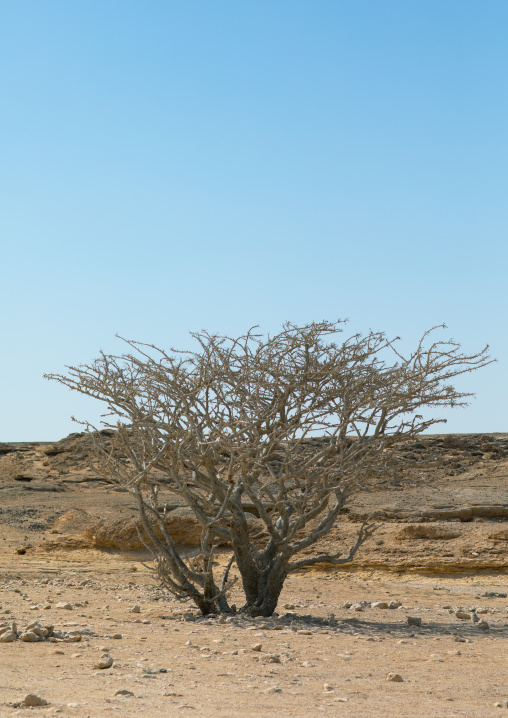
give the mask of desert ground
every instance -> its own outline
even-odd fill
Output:
[[[109,716],[272,716],[275,712],[293,716],[347,716],[357,718],[435,718],[508,716],[508,434],[423,436],[400,447],[394,460],[398,467],[397,477],[375,482],[353,498],[336,527],[323,543],[329,547],[348,546],[362,520],[376,509],[382,511],[378,528],[351,563],[343,567],[324,566],[290,575],[273,618],[202,618],[191,604],[182,604],[163,593],[152,575],[150,557],[138,540],[136,511],[130,494],[102,480],[90,465],[91,447],[87,435],[74,434],[56,443],[0,444],[0,718],[29,714],[98,718]],[[186,508],[174,496],[173,531],[186,553],[195,551],[198,530]],[[219,563],[229,560],[227,545],[218,557]]]

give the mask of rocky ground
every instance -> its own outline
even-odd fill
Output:
[[[130,495],[100,480],[89,465],[89,438],[75,434],[55,444],[0,444],[0,718],[32,712],[94,718],[116,714],[137,715],[269,716],[275,711],[297,716],[435,717],[508,715],[507,653],[508,621],[508,434],[423,437],[402,447],[393,460],[400,469],[395,480],[380,481],[354,498],[341,522],[324,544],[347,546],[363,517],[376,508],[384,511],[379,528],[352,564],[338,571],[329,567],[293,575],[287,580],[276,617],[269,619],[201,619],[192,608],[164,597],[153,581],[135,530],[136,514]],[[175,498],[173,526],[185,550],[192,551],[198,536],[191,517]]]

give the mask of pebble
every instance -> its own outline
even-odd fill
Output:
[[[396,600],[390,602],[389,607],[391,609],[397,609],[401,607],[402,605],[402,603],[400,601]]]
[[[371,604],[371,608],[376,609],[389,609],[389,605],[388,603],[383,601],[378,601],[380,602],[375,602]]]
[[[253,644],[251,647],[252,651],[260,652],[262,649],[262,644],[258,643],[257,644]]]
[[[401,675],[393,672],[388,674],[386,679],[387,681],[398,682],[403,682],[403,679]]]
[[[17,634],[12,631],[13,630],[8,630],[0,635],[0,642],[5,643],[13,642],[17,640]]]
[[[72,605],[68,602],[58,602],[55,604],[55,608],[59,609],[72,610]]]
[[[482,620],[477,624],[477,628],[480,630],[486,631],[490,629],[489,623],[487,621],[483,620]]]
[[[323,687],[325,691],[333,691],[334,689],[332,685],[328,683],[324,683],[324,685]]]
[[[462,620],[471,620],[471,614],[460,610],[456,610],[455,615],[456,617]]]
[[[116,695],[127,696],[132,696],[135,694],[134,693],[126,689],[120,689],[115,692],[115,697]]]
[[[97,668],[101,669],[105,669],[110,668],[113,664],[113,659],[111,655],[107,653],[104,653],[94,667]]]
[[[35,632],[31,631],[26,631],[19,636],[20,640],[26,642],[37,642],[41,639],[40,638]]]
[[[136,613],[140,613],[141,610],[139,605],[135,605],[131,608],[131,612]]]

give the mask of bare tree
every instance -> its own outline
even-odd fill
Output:
[[[102,353],[94,363],[68,368],[68,374],[47,377],[107,404],[103,426],[115,430],[107,441],[94,429],[102,473],[123,485],[134,495],[162,584],[179,598],[193,600],[203,614],[231,611],[228,601],[230,567],[235,561],[247,601],[240,611],[269,617],[274,611],[286,577],[291,571],[319,563],[339,564],[349,562],[374,528],[371,519],[361,526],[354,544],[345,552],[301,557],[301,553],[327,534],[340,517],[348,497],[372,477],[386,471],[386,451],[396,443],[423,432],[443,419],[423,417],[419,411],[464,405],[470,394],[459,392],[448,382],[489,363],[488,347],[474,355],[464,355],[455,341],[433,341],[435,328],[425,333],[414,352],[405,358],[383,333],[356,334],[338,344],[333,341],[342,330],[343,321],[314,323],[300,327],[287,323],[276,336],[263,337],[252,330],[237,339],[202,332],[191,334],[199,345],[196,351],[168,353],[152,345],[127,340],[130,352],[119,357]],[[168,490],[184,498],[202,527],[200,555],[188,561],[179,551],[168,530],[162,494]],[[219,545],[232,547],[231,561],[218,577],[214,557]],[[265,538],[261,541],[252,534],[252,512],[265,524]]]

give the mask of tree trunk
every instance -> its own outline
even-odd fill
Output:
[[[241,610],[242,613],[253,616],[261,616],[268,617],[272,615],[276,609],[279,597],[283,587],[284,582],[287,576],[287,570],[288,562],[287,558],[279,554],[276,559],[270,562],[267,567],[260,571],[257,583],[257,588],[256,595],[250,597],[245,605]]]

